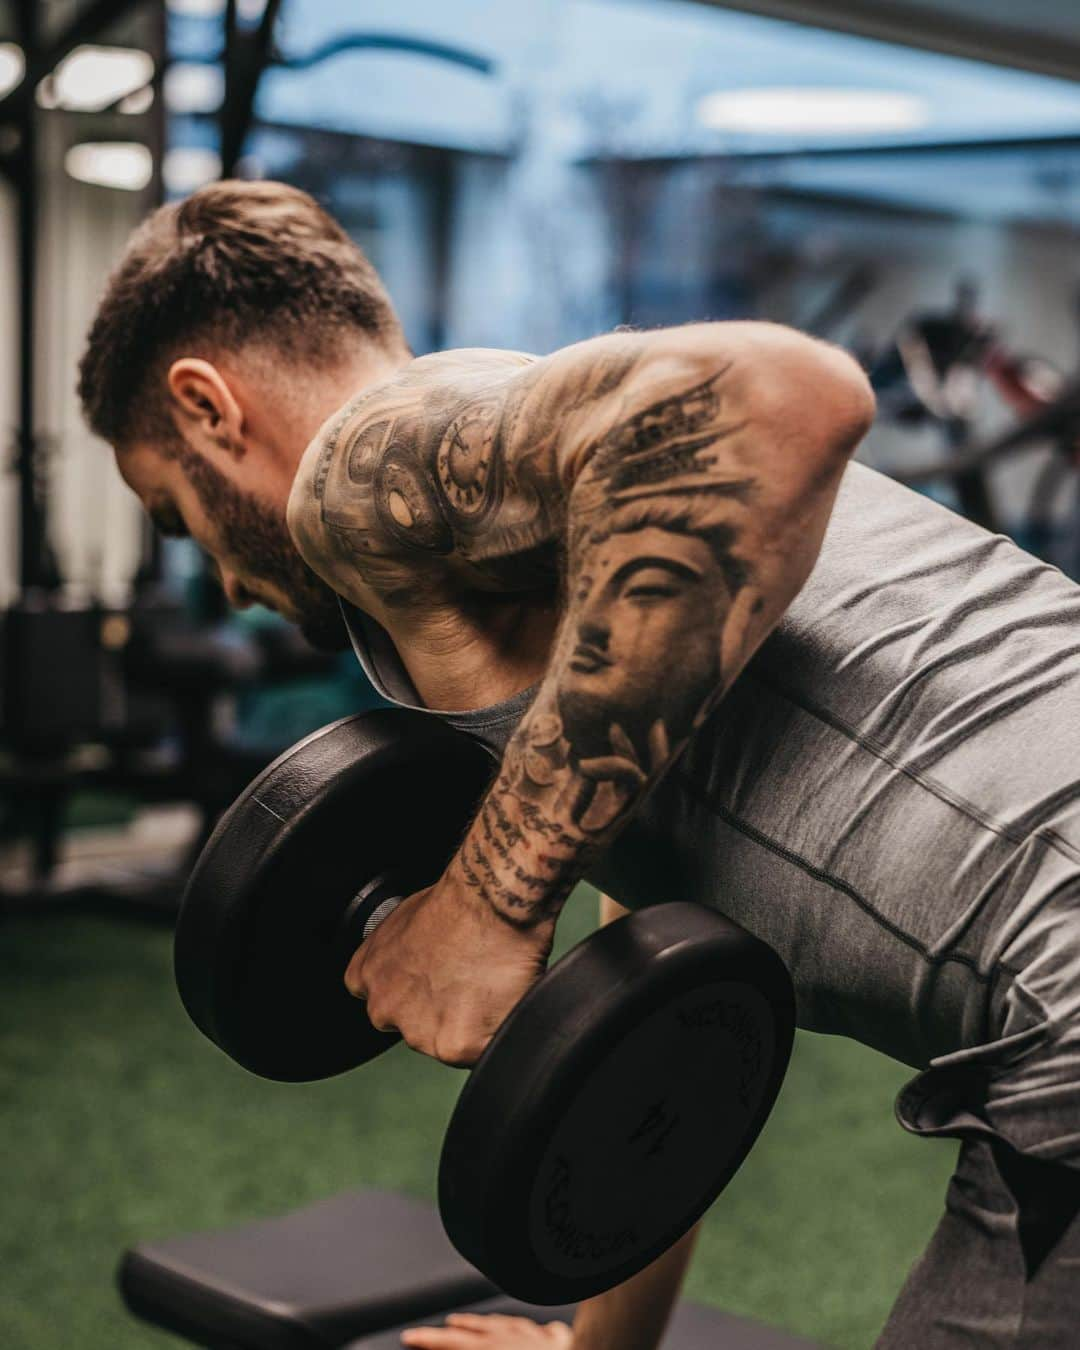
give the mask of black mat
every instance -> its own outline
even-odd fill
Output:
[[[124,1255],[118,1273],[119,1288],[131,1312],[212,1350],[337,1350],[345,1341],[490,1296],[495,1289],[452,1249],[432,1206],[395,1194],[367,1190],[347,1193],[277,1218],[229,1229],[141,1244]]]

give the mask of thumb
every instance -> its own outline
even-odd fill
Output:
[[[353,955],[346,970],[344,977],[344,982],[349,994],[355,998],[363,1000],[367,995],[366,980],[364,974],[365,953],[362,946]]]

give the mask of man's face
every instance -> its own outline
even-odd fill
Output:
[[[284,513],[223,472],[196,450],[182,444],[176,453],[167,455],[149,446],[134,447],[117,454],[118,468],[161,533],[169,537],[191,537],[216,565],[229,604],[241,609],[258,602],[298,625],[310,643],[324,650],[343,650],[348,644],[335,593],[304,563],[288,532]]]
[[[717,619],[731,599],[723,573],[710,547],[700,537],[649,525],[641,530],[612,535],[593,550],[578,595],[581,611],[567,673],[560,692],[560,715],[575,758],[583,759],[611,753],[610,728],[616,723],[627,733],[645,763],[648,729],[661,718],[672,743],[689,733],[689,719],[720,678],[720,649]]]

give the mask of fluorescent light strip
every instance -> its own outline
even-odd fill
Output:
[[[154,61],[147,52],[136,49],[84,45],[77,48],[61,61],[39,90],[39,101],[45,106],[74,111],[97,112],[105,109],[148,84],[154,74]]]
[[[930,109],[923,99],[904,93],[885,90],[812,87],[765,87],[720,91],[704,96],[697,105],[698,121],[711,129],[746,135],[775,136],[839,136],[909,132],[925,126],[930,120]]]
[[[5,96],[19,85],[23,78],[25,71],[25,58],[21,48],[14,43],[2,42],[0,46],[0,97]]]
[[[153,160],[149,147],[137,142],[84,142],[71,147],[65,155],[65,170],[72,178],[87,184],[128,191],[140,191],[148,185],[153,172]]]

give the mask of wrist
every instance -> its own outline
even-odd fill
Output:
[[[563,902],[553,905],[549,897],[539,897],[535,904],[523,905],[517,893],[501,885],[498,876],[492,868],[472,864],[465,854],[468,844],[468,839],[447,866],[442,882],[453,894],[462,907],[472,913],[523,933],[537,932],[543,936],[553,927]]]
[[[581,1305],[571,1325],[571,1335],[570,1346],[571,1350],[620,1350],[616,1329],[609,1318],[606,1330],[603,1318],[590,1315],[586,1310],[586,1305]]]

